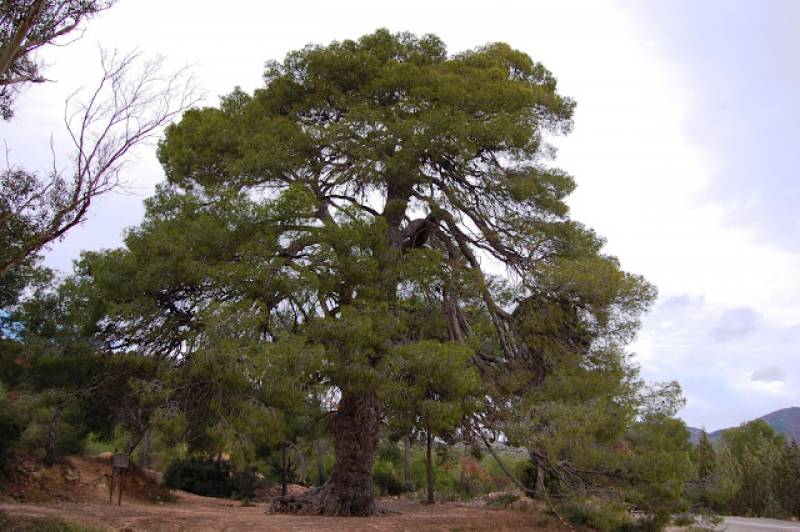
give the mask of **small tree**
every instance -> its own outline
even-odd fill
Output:
[[[657,531],[669,523],[671,515],[686,510],[688,503],[685,494],[686,486],[692,476],[691,445],[685,423],[674,417],[678,410],[684,403],[677,382],[654,388],[654,393],[647,393],[648,402],[641,417],[625,435],[631,450],[631,457],[623,466],[623,476],[627,482],[626,499],[647,514],[650,523]]]
[[[406,433],[415,428],[426,435],[426,459],[427,503],[434,503],[434,467],[432,452],[435,438],[451,433],[463,420],[479,410],[478,393],[481,388],[479,373],[468,365],[472,350],[460,343],[442,343],[434,341],[420,341],[398,347],[390,358],[390,377],[393,385],[387,390],[389,407],[395,423],[406,428]]]
[[[695,471],[694,476],[694,483],[697,501],[705,508],[711,508],[711,501],[709,497],[709,493],[718,478],[717,455],[709,439],[707,432],[704,429],[701,433],[699,441],[692,451],[692,459]]]
[[[790,517],[800,517],[800,446],[795,438],[790,445],[786,446],[783,451],[782,460],[778,472],[777,489],[783,511]]]
[[[741,468],[738,462],[727,446],[722,446],[717,453],[715,468],[717,472],[713,483],[709,486],[708,495],[709,502],[712,509],[719,513],[726,514],[734,514],[738,512],[735,506],[735,499],[740,489],[742,480]]]

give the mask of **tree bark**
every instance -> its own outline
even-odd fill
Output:
[[[281,496],[286,497],[288,493],[287,476],[287,452],[286,445],[284,442],[281,447]]]
[[[546,494],[544,481],[545,473],[544,469],[541,465],[537,463],[536,466],[536,476],[535,493],[537,499],[544,499]]]
[[[406,487],[410,486],[412,482],[411,461],[411,443],[410,436],[406,435],[403,439],[404,449],[404,482]]]
[[[301,496],[286,496],[276,497],[271,500],[270,511],[343,516],[369,516],[379,513],[374,498],[372,483],[372,469],[378,441],[379,419],[378,400],[374,393],[363,391],[356,392],[343,390],[342,395],[333,424],[333,437],[336,459],[330,479],[324,485]]]
[[[55,410],[48,427],[44,461],[45,465],[49,467],[54,464],[56,455],[56,448],[58,433],[58,428],[61,416],[66,405],[64,404],[59,404]]]
[[[433,438],[430,432],[428,432],[427,437],[426,463],[427,485],[427,502],[431,504],[435,503],[434,488],[433,467],[432,454]]]
[[[149,428],[145,430],[142,441],[142,447],[140,453],[140,466],[143,468],[149,468],[150,440],[150,433]]]
[[[35,0],[25,18],[13,34],[6,46],[0,48],[0,78],[5,77],[7,71],[13,62],[21,48],[25,39],[41,14],[45,4],[45,0]]]

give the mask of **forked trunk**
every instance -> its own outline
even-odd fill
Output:
[[[378,441],[379,415],[377,398],[370,392],[343,392],[333,424],[333,438],[335,453],[335,461],[330,479],[322,486],[302,496],[274,497],[271,502],[270,510],[276,512],[290,512],[345,516],[369,516],[378,513],[373,494],[372,479],[372,469]]]

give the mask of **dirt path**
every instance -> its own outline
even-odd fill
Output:
[[[280,514],[266,515],[266,503],[244,508],[236,501],[203,497],[179,491],[173,492],[178,499],[174,502],[152,502],[171,498],[149,473],[131,471],[121,506],[108,504],[108,476],[111,462],[97,458],[68,457],[49,469],[31,458],[16,459],[15,474],[12,480],[0,485],[0,498],[18,501],[0,503],[0,509],[12,518],[27,519],[55,518],[92,527],[117,531],[243,531],[258,530],[279,531],[316,530],[327,531],[356,530],[419,531],[462,531],[559,530],[556,520],[536,511],[496,510],[480,506],[452,503],[429,506],[405,499],[391,499],[379,501],[382,506],[400,513],[378,518],[337,518]]]
[[[265,514],[266,504],[259,504],[254,507],[241,507],[238,502],[202,497],[181,493],[176,503],[156,504],[131,501],[118,506],[97,502],[69,502],[40,504],[0,503],[0,509],[13,517],[48,518],[57,517],[71,522],[118,531],[200,531],[301,530],[330,531],[356,530],[425,531],[462,531],[559,530],[546,516],[528,512],[479,508],[452,503],[429,506],[402,500],[385,501],[382,506],[401,512],[397,515],[375,518],[338,518]]]

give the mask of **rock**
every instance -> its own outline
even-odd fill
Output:
[[[80,482],[80,472],[76,469],[72,467],[68,466],[64,468],[62,474],[63,478],[69,482]]]
[[[101,453],[97,455],[97,458],[102,460],[111,461],[114,453],[109,451],[107,451]]]

